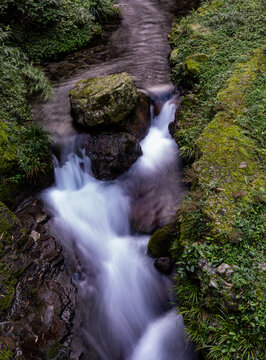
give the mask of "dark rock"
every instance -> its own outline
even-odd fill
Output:
[[[130,168],[130,167],[142,153],[141,148],[136,138],[129,134],[125,133],[116,133],[118,134],[102,135],[98,135],[91,138],[85,146],[86,154],[90,157],[92,164],[92,170],[97,179],[110,180],[114,179]]]
[[[75,293],[76,289],[72,283],[60,245],[55,238],[51,236],[46,228],[46,223],[49,217],[38,200],[33,200],[17,211],[16,215],[10,211],[3,205],[1,205],[1,216],[0,231],[4,233],[1,244],[2,248],[0,257],[1,291],[0,307],[2,311],[0,315],[0,337],[12,352],[15,359],[22,357],[28,360],[41,360],[49,358],[48,353],[57,350],[62,359],[70,359],[70,348],[72,323],[75,309]]]
[[[170,274],[172,270],[172,261],[171,257],[163,257],[155,259],[154,264],[155,268],[164,274]]]
[[[126,132],[132,135],[138,139],[138,140],[142,140],[146,135],[151,124],[150,103],[150,98],[145,94],[141,92],[140,91],[140,95],[138,103],[135,109],[131,113],[127,119],[127,121],[120,128],[121,131]]]

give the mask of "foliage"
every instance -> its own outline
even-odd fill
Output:
[[[174,136],[179,146],[180,153],[192,168],[186,170],[191,186],[190,193],[179,209],[180,235],[176,239],[172,247],[172,253],[177,262],[177,290],[179,302],[179,310],[183,315],[189,334],[207,359],[215,360],[221,358],[226,360],[237,359],[257,360],[265,358],[264,338],[265,330],[265,251],[265,180],[261,163],[264,159],[263,136],[265,132],[264,111],[265,84],[264,79],[265,60],[263,42],[263,3],[250,0],[215,0],[207,1],[196,11],[175,23],[170,40],[173,49],[170,59],[173,66],[172,78],[176,84],[182,85],[187,91],[176,118],[177,130]],[[199,61],[200,54],[206,54],[205,61]],[[182,244],[183,250],[182,255],[176,251]],[[228,272],[221,270],[224,266],[228,268]]]
[[[95,35],[101,33],[101,27],[99,23],[119,16],[119,12],[112,4],[109,0],[36,0],[5,0],[0,6],[0,22],[11,27],[13,32],[13,36],[16,41],[32,60],[38,62],[49,59],[54,59],[60,57],[65,54],[87,45]]]
[[[176,136],[181,152],[190,154],[196,140],[207,123],[211,121],[217,109],[217,95],[224,85],[225,81],[229,78],[238,64],[245,62],[252,51],[264,45],[264,30],[262,25],[264,20],[264,3],[244,0],[234,0],[229,2],[224,0],[205,1],[197,11],[193,11],[190,15],[177,21],[173,28],[170,38],[170,44],[175,49],[171,61],[173,67],[172,74],[172,80],[177,84],[182,84],[189,89],[191,102],[190,106],[185,105],[179,121],[182,132]],[[209,60],[199,64],[199,73],[196,79],[184,76],[186,60],[197,54],[205,54]],[[263,92],[257,95],[261,97]],[[260,135],[258,130],[256,137]],[[259,123],[262,125],[262,118]],[[252,125],[248,130],[252,129]]]
[[[26,180],[34,180],[37,175],[49,169],[51,163],[51,159],[47,134],[32,124],[32,119],[28,102],[28,96],[34,93],[41,93],[44,98],[47,98],[51,92],[51,87],[47,79],[42,72],[31,64],[23,52],[17,47],[11,46],[10,41],[10,31],[5,31],[0,28],[0,117],[1,121],[0,126],[0,162],[1,176],[0,193],[6,185]]]

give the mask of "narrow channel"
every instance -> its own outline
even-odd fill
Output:
[[[138,233],[131,225],[134,213],[145,219],[147,227],[154,228],[154,224],[162,226],[173,220],[176,209],[185,193],[180,178],[177,146],[168,131],[168,125],[174,118],[175,111],[178,105],[178,97],[170,83],[168,62],[169,46],[167,40],[167,35],[170,29],[174,6],[174,1],[169,1],[167,10],[160,1],[152,0],[119,1],[123,14],[122,26],[111,37],[109,48],[116,47],[115,56],[84,68],[78,66],[70,78],[66,76],[55,83],[55,92],[53,98],[45,103],[36,103],[34,109],[35,118],[53,133],[55,140],[61,148],[60,160],[55,159],[55,184],[44,192],[43,197],[47,205],[53,214],[52,226],[54,232],[63,245],[73,268],[73,278],[78,290],[77,296],[79,309],[74,328],[78,335],[79,340],[72,346],[79,359],[105,360],[193,360],[197,358],[192,345],[186,339],[182,318],[169,305],[173,299],[171,293],[171,280],[157,271],[153,265],[153,261],[146,253],[149,236]],[[90,161],[80,146],[80,136],[73,127],[70,112],[68,93],[78,79],[89,77],[101,76],[126,70],[132,75],[137,85],[159,101],[161,109],[159,115],[155,116],[153,106],[151,106],[152,125],[147,135],[141,142],[143,155],[135,162],[129,171],[113,181],[101,181],[93,178]],[[57,63],[52,71],[56,71]]]

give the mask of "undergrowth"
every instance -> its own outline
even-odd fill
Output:
[[[35,1],[31,0],[4,0],[0,6],[0,22],[12,29],[14,41],[19,44],[28,57],[35,62],[42,62],[45,60],[55,60],[72,51],[79,49],[89,44],[94,37],[102,32],[102,28],[101,24],[119,16],[119,10],[113,6],[112,2],[108,0],[39,0]]]
[[[172,252],[177,264],[177,277],[178,311],[182,313],[190,336],[207,359],[242,360],[261,360],[265,358],[265,287],[265,178],[263,172],[265,168],[265,123],[264,118],[265,100],[265,57],[263,23],[265,10],[263,2],[248,0],[208,0],[200,8],[176,23],[171,33],[170,42],[173,49],[170,60],[173,67],[172,80],[184,89],[184,98],[175,120],[175,139],[179,146],[180,154],[190,167],[185,170],[187,181],[192,185],[188,196],[179,209],[177,220],[180,225],[180,234],[173,244]],[[183,249],[182,255],[176,251],[181,245]]]

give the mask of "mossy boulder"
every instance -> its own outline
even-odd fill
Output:
[[[69,93],[72,112],[75,121],[79,124],[88,128],[94,127],[100,125],[104,125],[117,124],[125,121],[126,117],[136,108],[139,97],[139,93],[130,75],[126,73],[119,73],[100,78],[93,78],[79,81]]]
[[[174,239],[174,235],[173,228],[172,224],[169,224],[153,233],[149,241],[148,246],[148,253],[154,257],[158,258],[163,257],[168,257],[170,254],[170,250],[172,243]]]
[[[209,56],[205,54],[194,54],[192,55],[187,57],[183,67],[185,76],[198,76],[200,73],[200,67],[202,63],[206,63],[209,59]]]

